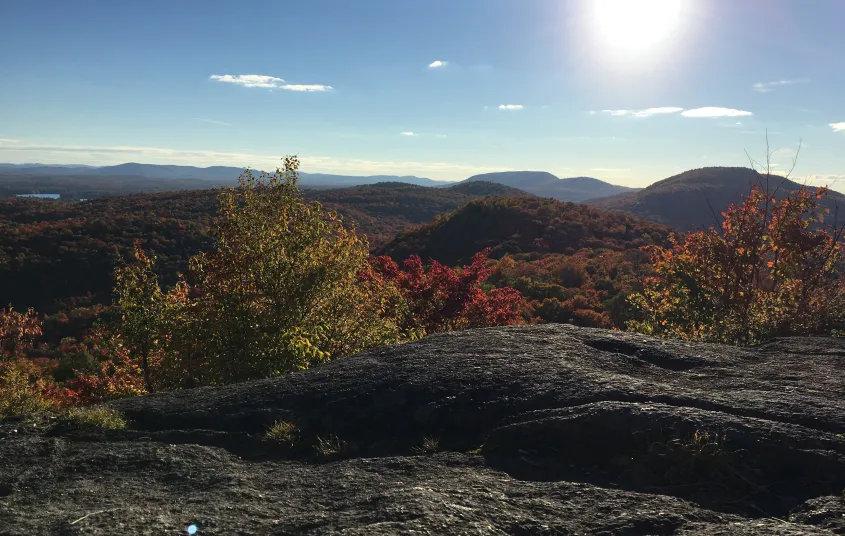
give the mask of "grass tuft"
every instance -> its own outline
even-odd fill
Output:
[[[290,446],[295,442],[297,429],[293,423],[286,421],[277,421],[269,427],[264,437],[265,441],[281,445]]]
[[[337,436],[333,435],[326,438],[317,437],[317,442],[314,448],[319,457],[328,459],[339,457],[348,452],[350,447],[348,443],[340,439]]]
[[[412,449],[414,453],[421,454],[433,454],[439,452],[440,448],[439,439],[431,436],[428,436],[423,439],[423,441],[421,445]]]
[[[105,406],[93,406],[91,407],[83,407],[73,408],[66,413],[62,418],[63,421],[72,425],[83,428],[95,428],[111,430],[124,429],[127,425],[127,421],[119,411]]]

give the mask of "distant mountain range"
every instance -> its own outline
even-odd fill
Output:
[[[532,194],[542,197],[550,197],[561,201],[580,202],[589,199],[598,198],[637,191],[637,189],[614,185],[594,178],[587,177],[559,178],[551,173],[535,171],[513,171],[476,175],[461,182],[482,181],[497,183],[520,189]]]
[[[98,167],[31,164],[0,164],[0,173],[13,172],[18,175],[29,174],[36,176],[61,175],[126,177],[167,180],[203,180],[217,185],[235,183],[244,168],[221,166],[202,167],[129,163],[119,165]],[[300,173],[300,185],[304,187],[333,187],[350,186],[383,182],[403,182],[423,186],[449,186],[451,182],[411,176],[390,176],[386,175],[368,176],[361,176]],[[254,170],[260,174],[261,170]]]
[[[669,225],[683,231],[717,225],[717,216],[731,204],[741,202],[742,196],[747,194],[752,183],[764,182],[766,178],[749,168],[731,167],[709,167],[688,171],[657,182],[639,191],[622,193],[614,196],[588,200],[584,203],[603,209],[623,211],[648,220]],[[798,183],[774,175],[769,178],[772,190],[780,186],[779,197],[802,186]],[[823,202],[833,210],[837,202],[845,211],[845,195],[832,191]]]
[[[78,177],[120,177],[158,181],[168,180],[182,181],[180,187],[204,187],[200,184],[192,185],[188,181],[207,181],[209,186],[232,185],[244,169],[236,167],[219,166],[203,167],[126,163],[119,165],[98,167],[31,164],[0,164],[0,175],[15,174],[16,178],[73,176]],[[633,191],[634,189],[613,185],[590,177],[560,178],[547,172],[515,171],[477,175],[460,182],[465,183],[480,181],[497,183],[543,197],[550,197],[558,200],[575,202]],[[317,173],[300,173],[300,186],[307,188],[333,188],[375,184],[385,182],[398,182],[429,187],[451,187],[456,182],[411,176],[376,175],[371,176],[337,175]],[[156,184],[155,190],[160,191],[160,184]]]

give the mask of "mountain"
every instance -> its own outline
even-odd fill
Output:
[[[299,173],[299,183],[302,188],[313,188],[317,187],[324,188],[329,187],[333,188],[345,186],[368,185],[389,182],[396,182],[430,187],[443,186],[449,186],[450,182],[412,176],[395,176],[387,175],[365,176],[357,176],[337,175],[310,173]]]
[[[204,168],[189,166],[142,164],[135,163],[127,163],[118,165],[94,168],[88,171],[88,174],[106,176],[132,176],[153,179],[193,179],[235,182],[238,176],[243,172],[243,168],[219,166],[204,167]]]
[[[403,232],[378,251],[399,260],[418,253],[424,259],[431,258],[449,265],[468,263],[473,254],[486,248],[492,248],[491,257],[498,258],[504,255],[535,254],[561,254],[572,255],[583,249],[595,250],[602,249],[618,251],[638,248],[649,243],[665,241],[670,231],[667,227],[647,222],[619,212],[605,212],[586,205],[570,203],[536,197],[489,197],[472,201],[455,211],[421,227]]]
[[[665,224],[683,231],[713,226],[716,222],[713,214],[719,214],[731,204],[739,202],[753,183],[766,180],[764,176],[749,168],[733,167],[709,167],[687,171],[655,183],[640,191],[625,193],[600,199],[588,200],[584,203],[603,209],[623,211],[653,221]],[[780,197],[785,193],[799,189],[801,185],[793,181],[773,175],[769,180],[773,191],[780,184]],[[845,196],[832,191],[823,202],[832,209],[836,203],[843,204]]]
[[[43,169],[48,168],[62,170],[71,170],[78,171],[79,169],[92,168],[95,166],[76,164],[67,164],[59,166],[48,164],[33,163],[15,164],[10,164],[0,163],[0,170],[11,169],[17,170],[30,169]]]
[[[398,232],[427,222],[439,215],[447,213],[463,205],[476,198],[490,196],[523,196],[528,194],[520,190],[502,185],[481,181],[470,183],[460,183],[450,187],[438,188],[425,187],[401,182],[388,182],[337,189],[322,190],[305,190],[307,196],[344,215],[346,220],[352,222],[367,236],[372,244],[381,243],[389,239]]]
[[[0,164],[0,175],[11,173],[41,177],[56,175],[69,175],[123,178],[127,177],[163,180],[195,180],[210,181],[218,185],[235,183],[244,169],[239,167],[216,166],[204,167],[131,163],[125,163],[120,165],[96,167],[67,165],[17,164]],[[412,176],[379,175],[375,176],[337,175],[317,173],[299,173],[300,185],[305,188],[322,188],[374,184],[382,182],[402,182],[424,186],[448,186],[450,182]],[[261,170],[254,170],[255,174],[260,174]]]
[[[550,173],[533,171],[515,171],[483,174],[471,177],[461,182],[483,181],[501,184],[524,190],[530,193],[543,197],[550,197],[562,201],[580,202],[588,199],[609,196],[627,192],[635,191],[635,189],[610,184],[600,180],[588,177],[565,178],[561,179]]]

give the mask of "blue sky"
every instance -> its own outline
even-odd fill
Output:
[[[515,169],[547,170],[561,177],[587,175],[624,185],[641,186],[691,168],[713,165],[746,165],[745,150],[761,158],[768,130],[778,169],[785,169],[800,139],[804,144],[795,176],[820,183],[845,177],[845,4],[840,0],[495,0],[124,1],[3,0],[0,13],[0,161],[107,165],[129,161],[194,165],[230,165],[272,168],[283,154],[299,154],[305,171],[356,174],[396,174],[455,180],[482,172]]]

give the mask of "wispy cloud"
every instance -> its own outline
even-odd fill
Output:
[[[832,128],[834,132],[845,132],[845,122],[839,122],[837,123],[830,123],[830,127]]]
[[[690,118],[708,118],[735,117],[750,116],[754,113],[747,111],[721,107],[704,107],[681,111],[682,116]]]
[[[5,143],[14,143],[18,140],[4,138],[0,138],[0,145],[4,144]]]
[[[817,186],[826,186],[834,190],[841,192],[845,191],[845,175],[823,174],[813,174],[803,178],[795,177],[792,180],[800,183],[805,182],[810,185]]]
[[[626,110],[622,109],[618,110],[602,110],[602,112],[614,116],[628,116],[644,118],[654,115],[675,114],[683,111],[683,108],[677,107],[667,107],[657,107],[640,110]]]
[[[449,61],[436,60],[434,61],[428,65],[429,68],[434,69],[443,68],[449,65]]]
[[[788,85],[807,83],[810,81],[806,79],[794,79],[792,80],[783,80],[768,82],[761,82],[755,83],[752,87],[753,90],[758,92],[765,93],[774,91],[778,87]]]
[[[405,136],[411,137],[416,136],[415,132],[407,131],[405,132],[401,132],[400,135]]]
[[[729,117],[751,116],[753,112],[735,109],[719,107],[705,107],[686,110],[680,107],[663,106],[639,110],[617,109],[609,109],[601,110],[601,113],[616,117],[628,117],[645,118],[657,115],[667,115],[680,113],[683,117],[694,118],[706,118]],[[598,111],[589,111],[590,115],[597,115]]]
[[[500,110],[507,110],[514,111],[523,110],[524,106],[520,104],[503,104],[498,106],[499,111]]]
[[[332,86],[317,84],[288,84],[281,78],[265,75],[257,75],[253,74],[243,75],[215,75],[210,75],[210,80],[225,83],[229,83],[243,86],[241,87],[276,89],[299,92],[324,92],[333,90]]]
[[[217,120],[200,118],[195,118],[195,120],[206,123],[220,126],[224,126],[228,127],[232,126],[232,123]]]
[[[334,90],[332,86],[315,84],[309,84],[305,85],[299,84],[287,84],[279,86],[279,89],[298,92],[325,92]]]
[[[257,75],[253,74],[245,75],[216,75],[211,75],[210,80],[226,83],[230,83],[252,88],[274,88],[284,83],[284,79],[265,75]]]

